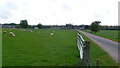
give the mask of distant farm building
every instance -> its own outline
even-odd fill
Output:
[[[15,28],[16,25],[4,25],[3,23],[2,28]]]
[[[80,27],[79,29],[86,29],[84,27]]]
[[[34,27],[34,29],[40,29],[38,27]]]

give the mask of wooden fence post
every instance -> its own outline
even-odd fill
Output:
[[[83,60],[86,65],[87,63],[87,66],[90,66],[89,58],[90,54],[90,41],[85,41],[85,47],[83,47]]]
[[[99,68],[99,59],[97,59],[96,62],[96,68]]]
[[[85,48],[87,57],[89,60],[90,52],[90,41],[85,41],[85,43],[86,47]]]

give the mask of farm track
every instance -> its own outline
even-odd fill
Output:
[[[97,44],[105,51],[118,63],[120,63],[119,61],[120,59],[120,55],[117,53],[119,53],[118,50],[118,46],[120,43],[115,42],[108,39],[97,36],[93,35],[89,33],[85,32],[79,30],[79,32],[83,34],[89,38]],[[118,55],[119,55],[119,56],[118,57]]]

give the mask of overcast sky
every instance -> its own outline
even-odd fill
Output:
[[[20,23],[20,19],[21,20],[27,19],[28,23],[28,24],[32,25],[36,25],[36,24],[40,23],[44,25],[65,25],[67,23],[71,23],[75,25],[82,25],[80,24],[90,25],[91,23],[92,22],[97,20],[101,21],[101,25],[118,25],[118,3],[120,0],[0,0],[0,23]]]

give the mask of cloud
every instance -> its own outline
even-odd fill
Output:
[[[0,2],[4,4],[0,5],[0,12],[1,10],[0,15],[0,19],[7,19],[12,17],[11,10],[13,10],[17,9],[17,7],[16,3],[13,2],[15,1],[10,0],[12,1],[8,0],[3,0],[5,1]]]
[[[27,19],[30,25],[31,24],[37,24],[41,22],[41,23],[47,25],[45,24],[51,25],[56,24],[60,25],[72,22],[74,24],[79,24],[77,25],[84,24],[92,24],[90,23],[96,20],[101,20],[103,25],[105,25],[109,23],[111,25],[117,24],[117,8],[118,0],[0,0],[0,21],[4,23],[5,22],[12,22],[19,23],[21,19]]]
[[[0,13],[0,19],[7,19],[11,17],[12,16],[10,12],[7,11],[7,9],[3,11]]]
[[[50,1],[57,2],[59,0],[48,0]]]
[[[68,10],[72,11],[72,10],[68,5],[64,4],[63,4],[62,8],[64,9],[62,10]]]

